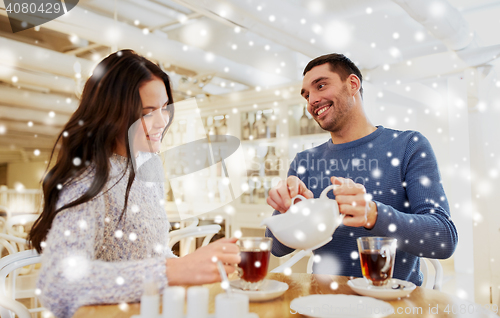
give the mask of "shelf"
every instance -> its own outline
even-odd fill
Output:
[[[278,138],[259,138],[261,139],[246,140],[242,140],[240,139],[242,145],[251,145],[260,144],[263,146],[276,144],[278,142]]]
[[[318,140],[316,139],[326,138],[326,140],[325,141],[330,139],[331,137],[331,135],[327,132],[323,132],[325,133],[313,134],[303,135],[289,136],[289,139],[292,140],[308,140],[313,139]]]

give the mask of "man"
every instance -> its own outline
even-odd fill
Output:
[[[286,181],[282,181],[269,192],[267,203],[276,210],[273,215],[286,212],[291,204],[291,198],[299,194],[309,198],[318,198],[322,190],[332,183],[341,185],[328,195],[338,201],[340,213],[344,214],[343,225],[338,227],[329,243],[314,251],[315,256],[314,273],[362,277],[356,239],[363,236],[384,236],[398,238],[398,246],[393,277],[421,285],[422,279],[419,269],[419,257],[437,258],[442,259],[450,257],[454,252],[458,239],[457,231],[450,218],[449,206],[442,185],[435,156],[429,141],[417,131],[399,131],[372,125],[364,113],[362,95],[362,76],[358,68],[346,56],[339,54],[329,54],[314,59],[305,67],[301,94],[307,101],[307,109],[320,126],[331,134],[331,140],[317,147],[298,153],[290,167]],[[281,257],[294,251],[274,238],[272,254]],[[274,237],[268,228],[265,236]]]

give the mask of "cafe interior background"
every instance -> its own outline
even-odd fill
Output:
[[[43,25],[16,33],[12,32],[3,1],[0,10],[0,204],[6,218],[39,212],[41,196],[40,185],[56,137],[77,106],[83,85],[96,64],[111,52],[124,48],[130,48],[158,63],[171,76],[175,102],[195,97],[207,133],[227,134],[239,137],[250,177],[240,196],[228,204],[218,205],[228,194],[223,191],[206,194],[200,200],[217,208],[199,217],[202,224],[218,223],[222,225],[222,231],[216,236],[265,235],[260,221],[273,212],[265,203],[268,188],[287,175],[288,164],[297,152],[310,148],[328,140],[329,134],[318,129],[304,108],[305,102],[299,94],[303,68],[310,59],[331,52],[345,53],[362,69],[365,111],[373,124],[403,130],[419,130],[429,139],[437,156],[443,183],[450,205],[452,218],[459,232],[459,245],[453,257],[441,261],[444,269],[443,291],[483,304],[499,304],[500,297],[500,250],[495,242],[500,242],[500,216],[497,207],[500,167],[500,145],[498,141],[500,117],[500,41],[500,1],[484,0],[335,0],[82,0],[69,13]],[[178,207],[190,212],[183,193],[167,194],[166,213],[174,213]],[[171,129],[166,137],[172,145],[181,144],[188,131],[180,120]],[[293,272],[305,272],[305,259],[292,268]],[[210,175],[205,182],[223,182],[222,178]],[[271,269],[284,260],[273,259]],[[281,164],[265,166],[265,160]],[[184,222],[173,222],[174,227],[182,227]]]

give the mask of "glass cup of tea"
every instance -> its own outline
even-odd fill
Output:
[[[397,239],[386,237],[359,237],[357,241],[363,277],[367,280],[370,285],[377,286],[384,286],[392,278],[397,244]]]
[[[272,238],[262,237],[241,237],[236,243],[240,249],[240,253],[241,261],[238,265],[237,270],[242,283],[241,285],[244,290],[249,290],[254,291],[259,290],[267,274],[272,244]]]

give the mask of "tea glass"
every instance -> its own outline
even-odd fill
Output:
[[[362,274],[369,284],[375,286],[384,286],[389,282],[393,275],[394,265],[397,243],[397,239],[386,237],[359,237],[357,240],[360,261],[362,270]]]
[[[241,237],[236,243],[240,249],[241,262],[238,264],[237,271],[242,283],[241,285],[244,290],[249,290],[254,291],[259,290],[267,274],[272,244],[272,238],[262,237]]]

